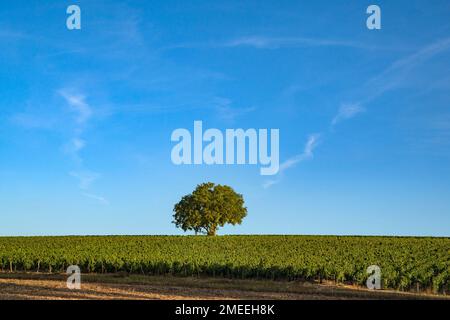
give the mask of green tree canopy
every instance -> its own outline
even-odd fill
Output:
[[[221,227],[228,223],[233,225],[241,223],[243,219],[247,214],[247,209],[244,205],[243,196],[235,192],[231,187],[224,185],[216,185],[213,183],[209,182],[198,185],[192,193],[183,197],[180,202],[175,205],[174,210],[175,214],[173,215],[174,219],[173,223],[178,227],[185,231],[192,230],[196,233],[203,233],[211,236],[215,235],[219,226]]]

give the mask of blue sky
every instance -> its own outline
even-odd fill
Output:
[[[136,1],[43,1],[17,0],[1,4],[0,17],[0,235],[122,234],[182,234],[171,222],[173,205],[199,183],[209,181],[230,185],[244,195],[249,214],[242,225],[220,229],[219,234],[333,234],[450,236],[450,4],[447,0],[423,1],[375,1],[382,11],[382,30],[368,30],[366,8],[372,1]],[[202,120],[206,128],[279,128],[281,172],[276,176],[266,177],[259,175],[259,166],[174,166],[170,160],[172,131],[178,128],[192,129],[194,120]],[[66,7],[72,4],[80,5],[82,13],[82,29],[70,31],[66,28]]]

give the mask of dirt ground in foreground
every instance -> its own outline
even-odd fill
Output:
[[[310,300],[325,299],[417,299],[450,298],[447,296],[421,295],[391,291],[372,291],[344,286],[298,282],[283,282],[251,280],[210,279],[140,276],[133,276],[119,277],[112,275],[82,275],[82,284],[80,290],[71,290],[66,287],[66,275],[28,274],[0,274],[0,300],[13,300],[36,299],[44,300],[77,299],[129,299],[140,300],[144,299],[161,300],[189,300],[206,299],[210,300],[221,299],[247,299],[251,300],[268,299]]]

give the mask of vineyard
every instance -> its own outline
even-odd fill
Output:
[[[369,265],[378,265],[381,269],[383,287],[404,290],[431,290],[435,292],[446,293],[450,292],[450,238],[368,237],[320,236],[223,236],[219,237],[185,236],[72,236],[68,237],[0,237],[0,264],[1,272],[64,272],[69,265],[78,265],[84,273],[107,273],[122,272],[152,275],[200,276],[259,279],[320,281],[324,280],[361,285],[365,285],[368,275],[366,271]]]

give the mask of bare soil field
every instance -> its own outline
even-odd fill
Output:
[[[158,300],[189,300],[206,299],[210,300],[221,299],[247,299],[251,300],[268,299],[308,300],[327,299],[339,300],[344,299],[450,299],[450,296],[408,293],[392,291],[371,291],[366,289],[328,283],[323,284],[304,282],[293,282],[198,278],[165,277],[129,275],[82,275],[82,285],[80,290],[71,290],[66,287],[66,275],[26,273],[18,274],[2,273],[0,277],[0,300],[19,300],[36,299],[40,300],[83,299],[111,299],[119,300],[126,299],[141,300],[145,299]]]

